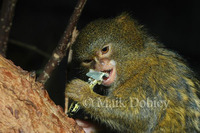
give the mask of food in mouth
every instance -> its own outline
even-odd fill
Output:
[[[108,76],[104,76],[103,79],[103,80],[107,80],[110,76],[112,69],[108,70],[105,70],[101,72],[108,73],[109,75]]]
[[[103,79],[103,83],[102,84],[106,86],[110,86],[114,81],[116,76],[116,72],[115,68],[111,68],[113,69],[104,70],[101,72],[107,73],[110,75],[108,77],[104,76]]]

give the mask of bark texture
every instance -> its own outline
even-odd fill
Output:
[[[43,85],[40,83],[35,81],[35,73],[30,73],[21,69],[21,68],[16,66],[10,61],[1,56],[0,57],[0,133],[8,133],[6,132],[13,133],[25,133],[23,132],[32,133],[36,132],[39,133],[50,132],[66,133],[64,132],[71,133],[82,133],[84,132],[76,123],[73,119],[67,117],[60,106],[55,105],[53,101],[49,97],[47,91],[43,89]]]

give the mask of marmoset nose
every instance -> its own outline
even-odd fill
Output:
[[[105,65],[105,62],[103,60],[99,59],[96,57],[95,56],[94,60],[96,64],[103,66]]]
[[[100,59],[96,57],[94,58],[95,66],[94,64],[95,70],[100,71],[102,71],[105,66],[105,64],[104,60]]]

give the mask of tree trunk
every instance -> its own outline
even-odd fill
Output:
[[[21,68],[16,66],[10,61],[1,56],[0,57],[0,133],[8,133],[6,132],[13,133],[25,133],[23,132],[31,133],[36,132],[42,133],[46,132],[51,133],[49,132],[54,132],[65,133],[63,132],[72,133],[82,133],[84,132],[76,123],[73,119],[67,117],[60,106],[55,105],[55,104],[49,97],[47,91],[43,89],[44,86],[40,83],[35,81],[35,75],[26,71],[22,70]]]

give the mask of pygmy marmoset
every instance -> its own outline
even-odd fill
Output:
[[[73,53],[73,64],[79,64],[79,76],[67,84],[65,95],[70,98],[79,103],[85,111],[90,114],[93,118],[120,132],[189,132],[200,132],[200,101],[197,94],[199,92],[200,84],[194,73],[187,65],[183,59],[178,54],[167,49],[144,31],[142,26],[137,24],[138,23],[127,14],[123,13],[115,18],[109,19],[99,19],[88,24],[80,33],[75,43],[72,47]],[[104,95],[99,94],[90,89],[88,83],[82,80],[90,69],[108,73],[110,77],[104,77],[101,87],[107,89],[108,93]]]

